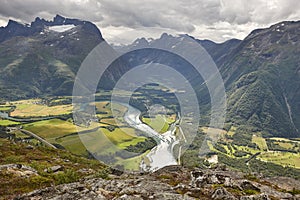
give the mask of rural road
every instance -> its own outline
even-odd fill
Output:
[[[23,129],[18,129],[23,133],[33,137],[43,143],[50,147],[55,148],[53,149],[57,149],[57,147],[56,147],[42,138],[31,132]]]

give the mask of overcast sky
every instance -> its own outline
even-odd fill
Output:
[[[0,26],[5,26],[9,18],[15,20],[30,23],[37,16],[50,20],[57,14],[73,18],[77,18],[92,21],[98,26],[106,40],[111,43],[127,43],[131,42],[138,37],[158,37],[161,33],[166,32],[173,34],[180,33],[187,33],[199,39],[210,39],[217,42],[221,42],[231,38],[236,38],[243,39],[252,30],[256,28],[267,27],[274,23],[285,20],[300,20],[300,0],[51,0],[47,1],[41,0],[1,0],[0,13]]]

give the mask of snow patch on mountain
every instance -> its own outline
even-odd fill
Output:
[[[49,30],[57,32],[64,32],[69,30],[75,27],[75,25],[59,25],[57,26],[51,26],[50,25]]]

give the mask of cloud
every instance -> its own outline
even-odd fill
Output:
[[[57,0],[46,1],[40,0],[25,0],[27,1],[19,0],[13,0],[15,1],[7,0],[2,0],[0,10],[0,15],[3,17],[17,19],[24,22],[30,22],[38,16],[46,19],[50,19],[57,14],[66,15],[64,16],[80,18],[88,20],[101,21],[103,17],[99,11],[99,5],[96,0],[63,0],[65,1]]]
[[[110,42],[122,42],[127,43],[137,37],[149,36],[151,34],[155,37],[163,32],[180,33],[187,33],[201,39],[207,38],[219,42],[232,38],[244,38],[252,29],[265,27],[277,22],[285,20],[300,20],[300,1],[296,0],[233,0],[174,0],[170,1],[164,0],[63,0],[57,0],[46,1],[40,0],[2,0],[0,10],[0,24],[11,18],[26,22],[30,22],[37,16],[48,19],[52,18],[55,14],[60,14],[69,17],[78,18],[88,20],[97,24],[106,39]]]

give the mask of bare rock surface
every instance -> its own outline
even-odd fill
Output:
[[[287,192],[277,184],[268,182],[265,180],[247,180],[245,174],[228,170],[208,169],[203,170],[199,169],[192,170],[176,166],[170,166],[159,170],[150,174],[130,173],[125,173],[119,176],[114,176],[109,179],[93,178],[95,179],[86,179],[76,183],[65,184],[34,191],[14,198],[22,200],[44,200],[49,199],[53,200],[90,199],[100,200],[104,199],[115,200],[149,200],[153,199],[172,200],[191,200],[195,199],[230,200],[256,200],[287,199],[296,200],[300,198]],[[297,183],[299,181],[293,180]]]

